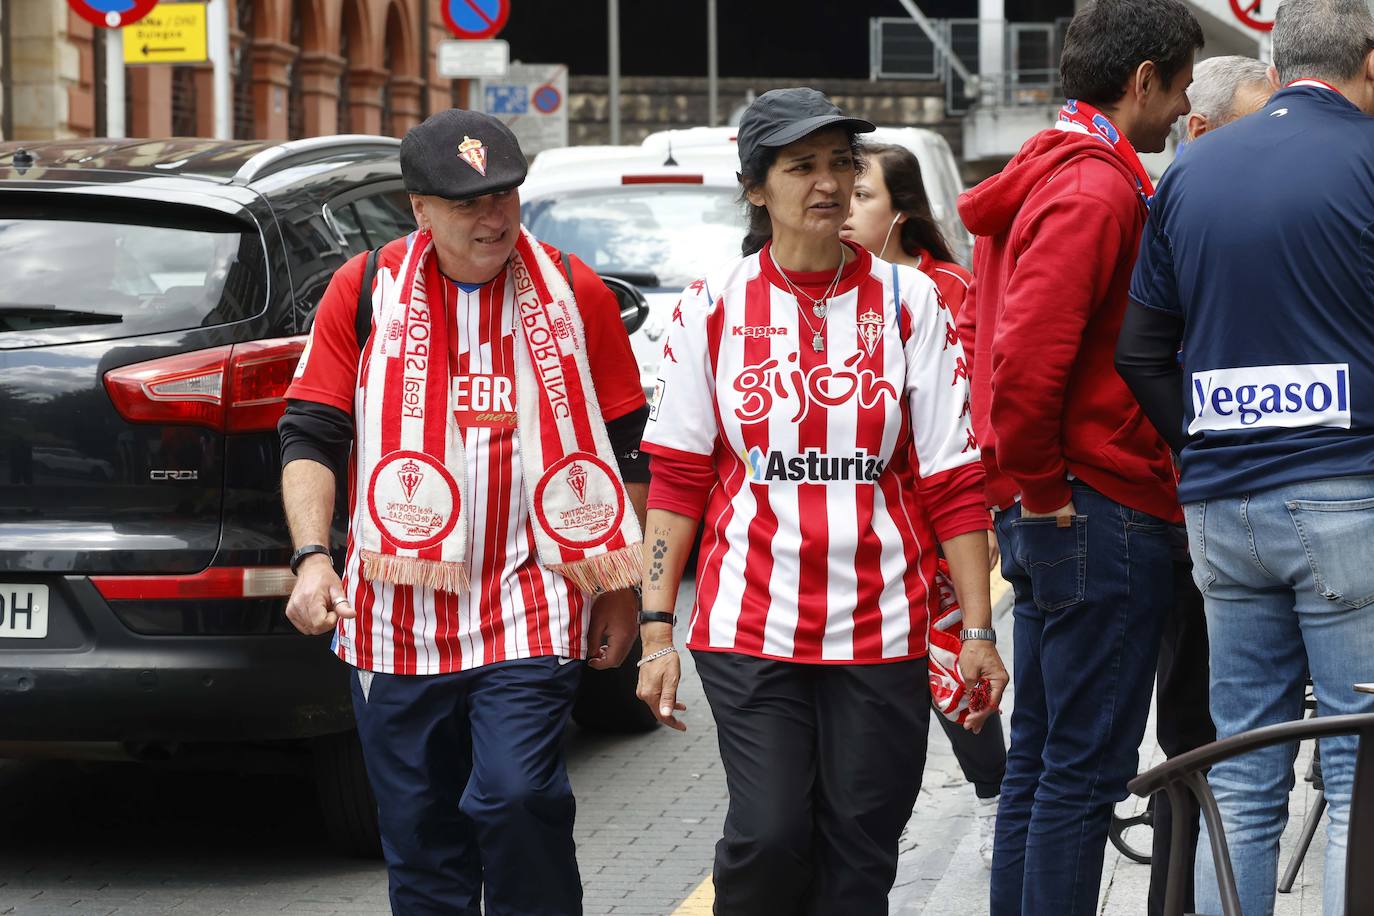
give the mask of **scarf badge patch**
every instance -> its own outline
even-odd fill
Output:
[[[877,343],[881,337],[884,321],[882,315],[871,308],[857,318],[857,326],[859,338],[869,356],[873,355]]]
[[[484,176],[486,172],[487,154],[486,148],[480,140],[471,138],[466,135],[458,147],[458,157]]]

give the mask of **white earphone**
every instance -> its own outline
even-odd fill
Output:
[[[885,251],[892,232],[896,225],[898,220],[902,217],[903,214],[899,212],[894,217],[884,238],[884,241],[877,254],[880,258]]]

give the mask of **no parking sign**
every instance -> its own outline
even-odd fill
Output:
[[[505,78],[484,81],[484,110],[507,124],[516,135],[526,156],[531,157],[545,149],[568,145],[567,90],[567,66],[562,64],[512,64]]]
[[[506,23],[510,10],[509,0],[440,0],[441,15],[446,25],[457,38],[475,40],[490,39],[499,33]]]

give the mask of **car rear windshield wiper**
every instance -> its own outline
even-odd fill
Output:
[[[24,331],[55,327],[120,323],[125,319],[119,314],[64,308],[51,304],[25,304],[0,302],[0,331]]]

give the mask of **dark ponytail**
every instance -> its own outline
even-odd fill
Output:
[[[924,185],[919,162],[913,153],[905,147],[891,144],[874,144],[865,146],[865,152],[880,164],[893,210],[908,217],[901,227],[899,240],[901,248],[908,254],[914,255],[918,250],[926,250],[934,259],[948,262],[956,260],[938,225],[934,220]]]

